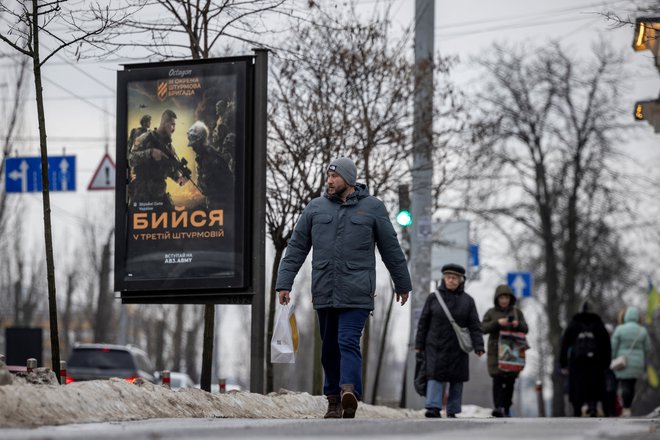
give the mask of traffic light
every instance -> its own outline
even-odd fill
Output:
[[[656,133],[660,132],[660,100],[650,100],[648,101],[640,101],[635,103],[634,110],[634,118],[639,121],[647,120],[655,129]]]
[[[633,43],[633,50],[638,51],[650,50],[653,53],[656,66],[660,72],[660,43],[658,39],[660,36],[660,16],[656,17],[641,17],[636,19]],[[660,98],[654,100],[640,101],[635,103],[634,110],[634,118],[638,121],[647,121],[654,129],[656,133],[660,133]]]
[[[635,26],[635,31],[633,43],[633,49],[636,51],[651,50],[657,57],[658,47],[658,42],[656,41],[660,28],[660,17],[641,17],[636,19]]]
[[[412,215],[410,211],[410,204],[409,189],[407,184],[400,184],[398,188],[399,200],[399,210],[397,214],[396,219],[397,223],[404,228],[410,226],[412,223]]]

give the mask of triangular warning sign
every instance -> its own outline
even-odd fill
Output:
[[[116,177],[115,168],[116,168],[114,163],[107,153],[103,158],[92,178],[88,186],[88,190],[110,190],[115,188]]]

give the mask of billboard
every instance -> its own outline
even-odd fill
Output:
[[[115,291],[158,294],[170,292],[197,294],[204,291],[221,292],[240,292],[246,290],[249,278],[250,244],[246,225],[250,225],[251,205],[247,199],[251,181],[252,115],[251,94],[253,57],[130,65],[118,73],[118,89]]]

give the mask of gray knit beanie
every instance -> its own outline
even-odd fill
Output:
[[[328,171],[333,171],[342,177],[345,182],[350,186],[356,186],[356,181],[357,171],[355,163],[349,158],[345,157],[334,159],[328,167]]]

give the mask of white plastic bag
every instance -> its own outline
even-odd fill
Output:
[[[280,305],[277,310],[271,343],[271,363],[295,363],[295,354],[292,336],[292,332],[289,317],[289,309],[288,305]]]

